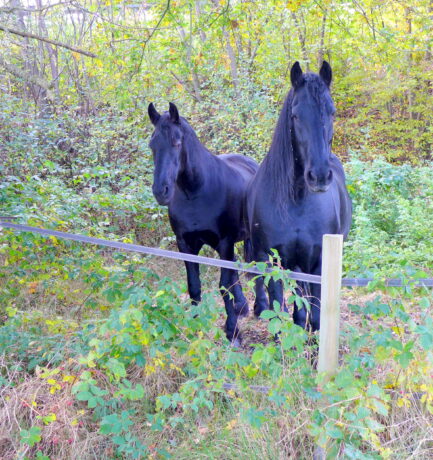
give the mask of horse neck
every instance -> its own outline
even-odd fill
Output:
[[[185,189],[193,191],[199,188],[204,183],[206,172],[206,160],[211,155],[201,143],[193,130],[189,127],[185,132],[181,155],[181,163],[177,181],[179,187]]]

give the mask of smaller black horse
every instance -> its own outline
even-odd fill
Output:
[[[201,144],[193,129],[184,118],[180,117],[176,106],[170,102],[169,111],[160,115],[151,102],[148,108],[149,117],[155,128],[149,145],[153,153],[154,171],[153,194],[160,205],[167,205],[171,226],[175,234],[179,251],[197,255],[205,243],[216,250],[222,259],[235,261],[234,244],[247,238],[247,229],[243,215],[243,204],[248,183],[257,171],[258,165],[255,161],[245,156],[232,154],[213,155]],[[247,315],[248,305],[241,288],[236,271],[221,268],[220,288],[227,312],[226,329],[227,338],[235,345],[240,345],[240,335],[237,323],[239,315]],[[187,274],[188,292],[194,304],[201,301],[201,286],[199,274],[199,267],[197,263],[185,262]]]

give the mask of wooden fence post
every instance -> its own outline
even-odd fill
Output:
[[[326,372],[329,376],[334,373],[338,365],[340,314],[340,297],[342,274],[342,259],[343,235],[331,235],[327,234],[323,236],[322,261],[321,305],[320,319],[321,323],[320,327],[319,354],[318,365],[317,369],[319,373]]]
[[[342,258],[343,236],[327,234],[323,236],[322,253],[322,266],[321,299],[319,351],[318,365],[317,369],[319,373],[325,373],[327,379],[336,371],[338,364],[339,348],[340,306],[340,297],[342,274]],[[324,448],[317,446],[313,455],[313,460],[326,460],[326,452]]]

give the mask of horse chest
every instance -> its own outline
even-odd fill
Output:
[[[270,205],[267,207],[261,207],[261,212],[259,212],[254,220],[252,231],[255,236],[257,241],[261,241],[260,245],[268,247],[286,247],[293,251],[306,246],[320,244],[323,234],[328,233],[335,233],[337,230],[337,220],[334,212],[328,212],[329,207],[324,206],[320,199],[302,203],[298,205],[292,205],[286,209],[286,213],[283,217]]]

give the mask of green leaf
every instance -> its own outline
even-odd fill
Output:
[[[263,359],[264,351],[263,349],[256,349],[253,353],[251,359],[254,364],[258,364],[261,363],[262,359]]]
[[[388,409],[386,404],[380,400],[375,398],[372,398],[370,401],[375,411],[381,415],[386,416],[388,415]]]
[[[115,377],[119,379],[120,378],[126,377],[126,370],[124,364],[115,358],[110,358],[107,362],[106,367],[112,372]]]
[[[32,426],[29,430],[21,430],[20,435],[20,442],[24,444],[26,444],[32,447],[36,444],[41,441],[41,428],[36,426]]]
[[[430,307],[431,303],[429,298],[428,297],[424,297],[419,300],[419,306],[424,309],[428,309]]]
[[[82,391],[78,393],[77,394],[76,396],[79,401],[87,401],[92,398],[93,398],[93,394],[88,391]]]
[[[273,310],[265,310],[260,314],[260,318],[265,319],[271,319],[276,317],[278,313]]]
[[[278,318],[274,318],[269,322],[268,327],[268,329],[270,333],[275,335],[281,331],[281,327],[282,323],[280,319]]]
[[[395,356],[396,359],[404,369],[407,368],[414,357],[414,355],[409,351],[405,351]]]
[[[242,418],[254,428],[260,428],[265,420],[266,420],[266,417],[264,411],[255,409],[251,407],[241,412],[242,416]]]
[[[328,436],[334,439],[343,439],[344,435],[343,433],[338,427],[334,426],[331,426],[326,428],[326,432]]]

